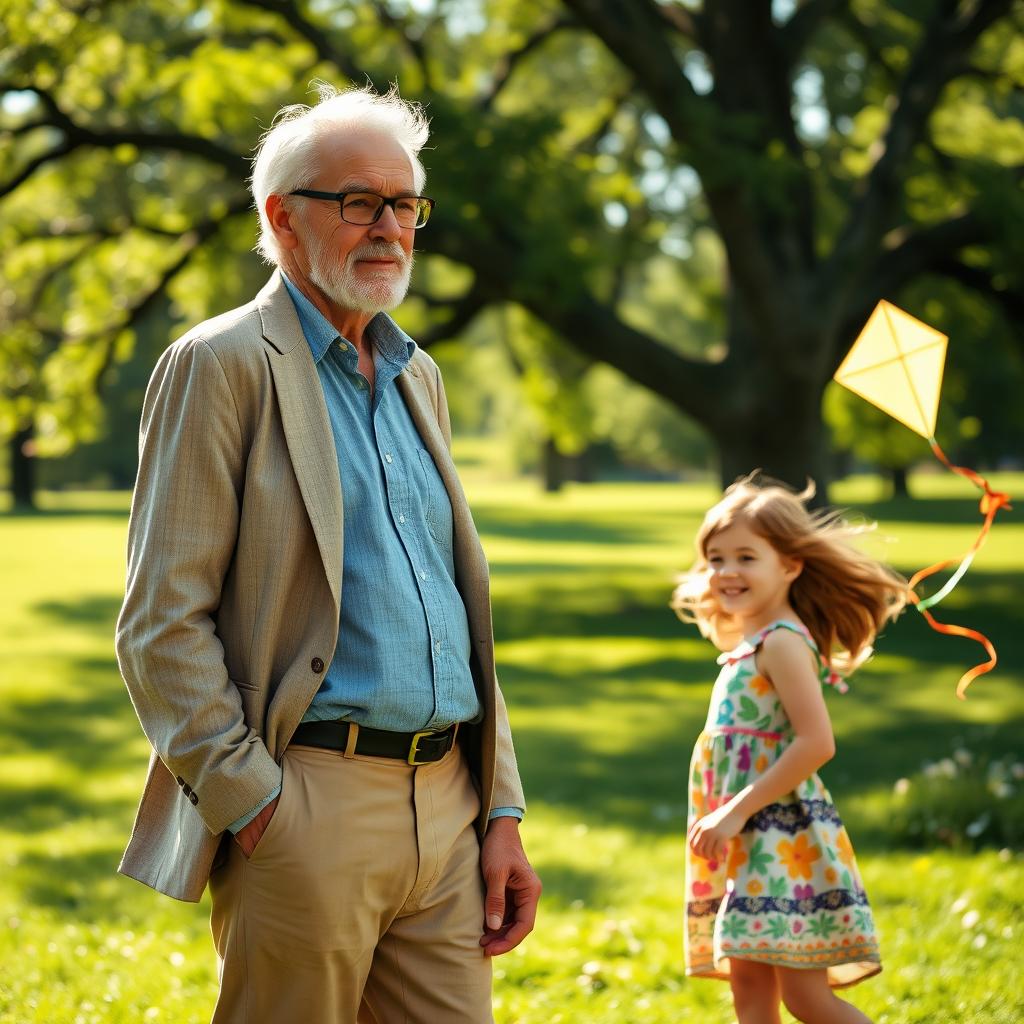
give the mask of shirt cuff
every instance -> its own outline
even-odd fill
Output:
[[[525,811],[521,808],[508,806],[510,807],[498,807],[491,810],[488,817],[489,821],[502,816],[510,816],[522,821]]]
[[[232,834],[236,834],[256,817],[262,809],[269,805],[281,792],[281,787],[280,785],[250,812],[228,825],[228,829]]]

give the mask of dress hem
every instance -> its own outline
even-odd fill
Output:
[[[748,951],[744,951],[744,956],[733,955],[721,959],[726,960],[734,959],[767,964],[773,966],[796,970],[811,970],[835,968],[859,964],[863,964],[865,968],[864,972],[856,977],[848,980],[834,981],[829,977],[828,982],[831,989],[841,989],[850,987],[881,973],[883,967],[880,961],[867,958],[855,958],[815,964],[798,964],[781,962],[766,956],[749,955]],[[725,981],[730,981],[730,974],[709,966],[705,969],[694,967],[685,967],[685,977]]]

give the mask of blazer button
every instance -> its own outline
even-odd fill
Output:
[[[196,793],[192,792],[189,796],[190,801],[193,805],[197,805],[198,801],[198,797]]]
[[[323,672],[325,668],[325,663],[320,657],[314,657],[311,662],[311,668],[313,672],[318,674]]]
[[[182,788],[185,784],[183,778],[179,775],[176,779],[176,783]]]
[[[191,787],[187,784],[183,784],[183,792],[186,797],[189,797],[192,793]]]

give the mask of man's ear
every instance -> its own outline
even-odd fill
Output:
[[[265,204],[265,212],[278,243],[283,249],[292,250],[298,247],[299,241],[292,224],[291,211],[287,208],[282,195],[272,194],[267,197]]]

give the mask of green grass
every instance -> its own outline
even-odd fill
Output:
[[[492,565],[499,666],[513,721],[530,808],[522,830],[546,889],[537,931],[521,948],[496,962],[496,1018],[500,1024],[694,1021],[709,1024],[732,1021],[726,985],[684,980],[681,963],[684,768],[706,709],[715,653],[666,609],[673,573],[688,564],[695,525],[716,490],[709,484],[592,485],[543,499],[534,483],[497,481],[467,460],[466,483]],[[208,1020],[216,986],[206,902],[197,907],[172,902],[114,873],[141,788],[148,751],[113,661],[112,631],[122,589],[127,495],[47,495],[42,515],[0,518],[0,779],[0,1022],[187,1022]],[[912,612],[889,628],[847,697],[830,698],[839,753],[824,773],[851,830],[882,934],[884,974],[850,991],[849,998],[880,1023],[1010,1024],[1024,1014],[1019,988],[1024,912],[1024,858],[1019,851],[951,846],[915,849],[891,827],[899,806],[893,783],[961,747],[996,757],[1017,752],[1024,718],[1024,640],[1018,603],[1024,576],[1024,529],[1018,512],[1003,516],[967,579],[941,608],[939,615],[984,629],[1000,649],[1000,668],[976,683],[966,703],[953,697],[956,680],[981,649],[967,641],[938,637]],[[905,572],[967,548],[977,527],[976,501],[968,484],[944,475],[914,480],[921,501],[882,503],[878,482],[859,479],[836,487],[833,498],[881,520],[872,542]],[[1024,476],[993,481],[1022,495]]]

